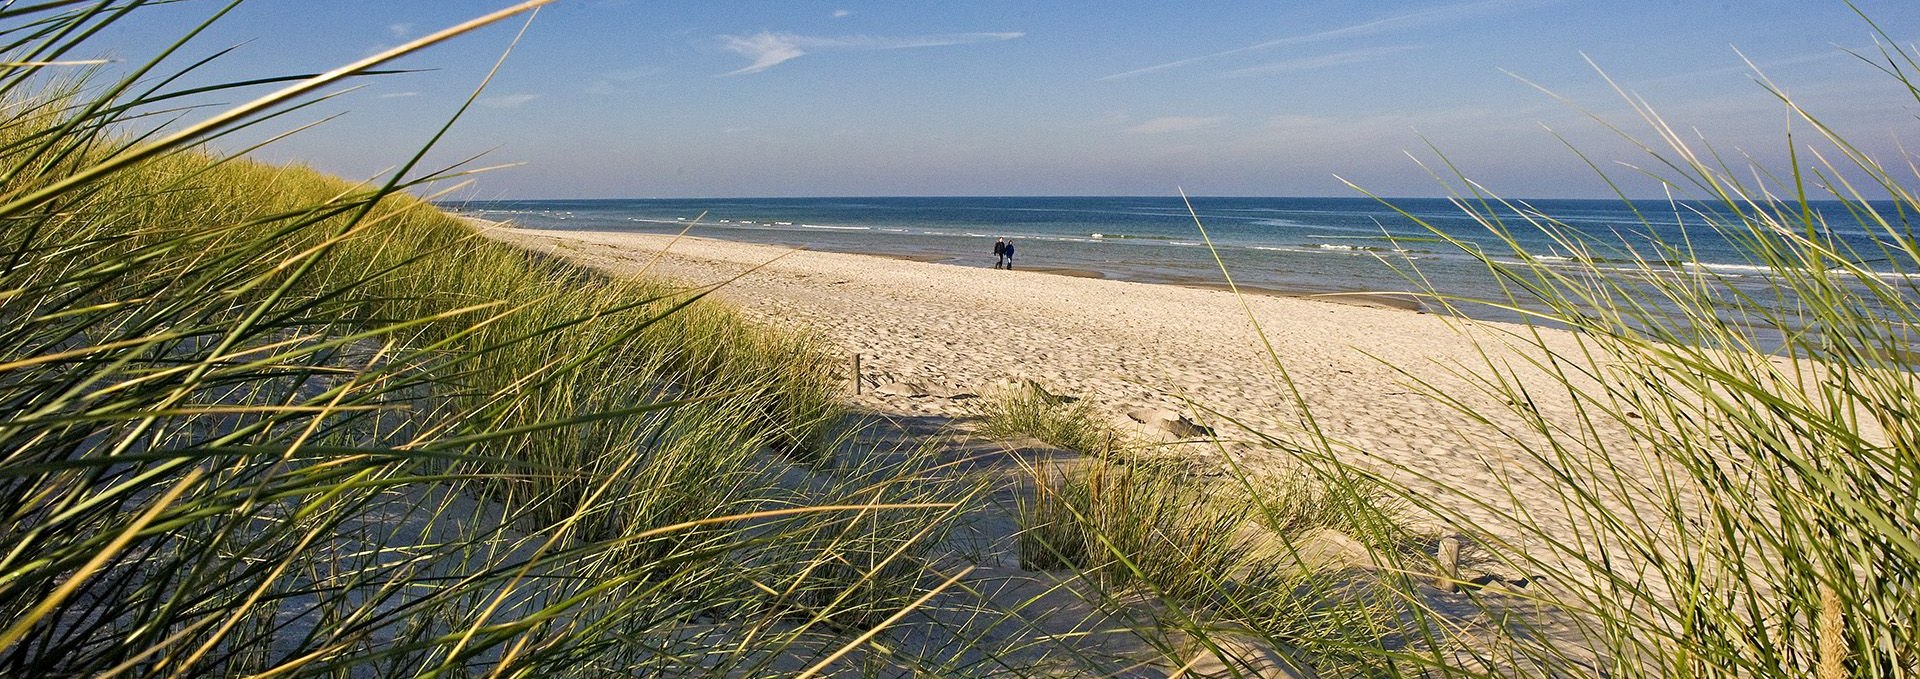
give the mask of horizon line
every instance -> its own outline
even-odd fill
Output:
[[[827,200],[902,199],[1164,199],[1179,200],[1180,193],[1161,194],[848,194],[806,195],[802,194],[760,195],[546,197],[443,199],[428,201],[434,204],[529,202],[656,201],[693,200],[783,200],[810,199]],[[1188,193],[1189,198],[1226,199],[1309,199],[1357,200],[1371,202],[1402,200],[1446,200],[1460,197],[1445,195],[1401,195],[1387,196],[1347,195],[1314,195],[1200,194]],[[1621,197],[1543,196],[1502,196],[1502,200],[1517,201],[1564,200],[1571,201],[1620,202]],[[1649,201],[1694,203],[1715,201],[1711,198],[1677,198],[1661,195],[1630,196],[1625,199],[1637,202]],[[1811,199],[1807,202],[1841,202],[1836,199]],[[1891,202],[1887,200],[1867,200],[1868,203]]]

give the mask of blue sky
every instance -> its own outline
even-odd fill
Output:
[[[1699,132],[1724,152],[1776,163],[1784,157],[1787,116],[1742,63],[1742,52],[1788,92],[1871,152],[1891,159],[1920,129],[1920,108],[1887,78],[1841,51],[1874,49],[1870,27],[1838,0],[1489,0],[1401,2],[1015,2],[653,2],[637,0],[563,0],[541,11],[480,102],[432,157],[446,163],[484,153],[479,165],[518,164],[480,177],[459,195],[474,198],[856,195],[1167,195],[1178,187],[1208,195],[1355,195],[1336,175],[1387,196],[1436,195],[1442,190],[1408,152],[1432,162],[1429,142],[1475,179],[1506,196],[1603,196],[1605,188],[1556,133],[1620,175],[1649,160],[1587,117],[1589,112],[1637,133],[1644,129],[1587,60],[1660,110],[1678,130]],[[485,73],[520,28],[517,24],[489,29],[408,59],[403,65],[428,71],[364,80],[361,89],[291,117],[287,124],[341,116],[257,153],[266,160],[303,162],[351,177],[373,177],[427,138]],[[240,45],[198,77],[212,79],[324,69],[508,4],[507,0],[255,0],[240,7],[186,51],[191,58]],[[153,8],[97,43],[112,56],[135,60],[221,4],[192,0]],[[1920,1],[1862,0],[1859,6],[1902,42],[1920,36]],[[1529,80],[1575,103],[1557,102]]]

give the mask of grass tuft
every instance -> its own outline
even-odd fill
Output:
[[[1035,382],[1021,382],[989,393],[978,406],[979,432],[985,436],[999,438],[1030,436],[1052,445],[1093,457],[1106,457],[1126,452],[1131,446],[1131,440],[1116,427],[1104,421],[1092,400],[1052,394]]]
[[[1455,313],[1488,304],[1526,314],[1530,323],[1463,335],[1485,360],[1460,368],[1478,381],[1470,394],[1422,385],[1421,391],[1508,447],[1512,472],[1495,488],[1477,488],[1395,467],[1386,486],[1420,515],[1435,517],[1486,551],[1497,567],[1536,583],[1517,596],[1484,592],[1408,608],[1426,639],[1406,648],[1348,646],[1389,664],[1392,676],[1427,676],[1436,671],[1652,677],[1920,676],[1920,599],[1912,596],[1920,569],[1919,456],[1914,445],[1920,390],[1912,359],[1920,313],[1920,243],[1910,226],[1920,204],[1910,161],[1882,164],[1761,76],[1797,125],[1807,129],[1784,166],[1733,167],[1704,142],[1680,135],[1638,97],[1625,96],[1651,132],[1651,141],[1620,133],[1644,152],[1674,197],[1655,212],[1644,203],[1628,203],[1644,221],[1630,243],[1584,232],[1526,203],[1504,200],[1458,174],[1445,178],[1462,212],[1502,244],[1477,248],[1434,226],[1429,229],[1479,261],[1507,292],[1499,299],[1462,299],[1423,289]],[[1676,264],[1695,261],[1691,241],[1724,240],[1761,273],[1739,277]],[[1910,85],[1920,56],[1888,38],[1872,61],[1902,95],[1920,96]],[[1324,468],[1377,476],[1323,448],[1299,452]],[[1558,262],[1523,245],[1518,235],[1544,236],[1572,258]],[[1658,221],[1686,225],[1690,242],[1665,241]],[[1498,498],[1524,500],[1516,512],[1491,511]],[[1589,252],[1638,252],[1628,261],[1605,261]],[[1408,280],[1421,285],[1417,262],[1406,261]],[[1541,400],[1554,400],[1561,415],[1545,415]]]
[[[1035,467],[1035,499],[1021,510],[1020,550],[1023,567],[1036,570],[1071,568],[1090,575],[1112,590],[1139,581],[1160,592],[1184,594],[1206,591],[1241,565],[1248,551],[1239,530],[1250,516],[1245,503],[1229,503],[1215,498],[1176,469],[1088,460],[1087,464],[1062,472],[1047,466]]]
[[[1402,631],[1402,603],[1361,573],[1375,563],[1370,556],[1334,554],[1324,545],[1311,544],[1312,529],[1348,524],[1352,519],[1331,513],[1343,509],[1382,520],[1391,514],[1369,504],[1371,495],[1328,489],[1307,490],[1304,482],[1284,493],[1252,497],[1235,494],[1239,485],[1199,477],[1178,464],[1127,464],[1090,460],[1081,465],[1033,467],[1034,496],[1019,507],[1018,545],[1022,569],[1067,571],[1093,582],[1111,606],[1139,608],[1141,595],[1160,607],[1147,636],[1242,646],[1249,643],[1286,659],[1286,666],[1373,668],[1371,659],[1346,647],[1383,648]],[[1295,518],[1283,534],[1260,529],[1281,516]],[[1176,667],[1195,650],[1172,643]],[[1396,525],[1392,535],[1405,535]]]

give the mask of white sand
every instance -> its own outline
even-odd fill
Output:
[[[1484,375],[1488,350],[1496,361],[1527,365],[1498,338],[1516,326],[1301,298],[1235,295],[1221,291],[918,262],[702,239],[625,233],[490,228],[489,236],[624,275],[647,273],[694,283],[727,282],[716,295],[757,318],[819,334],[848,357],[859,352],[870,385],[900,381],[924,384],[936,391],[978,392],[1005,378],[1034,379],[1051,391],[1091,399],[1115,418],[1140,407],[1166,407],[1190,413],[1216,426],[1224,437],[1248,437],[1222,418],[1236,419],[1258,431],[1300,440],[1295,388],[1325,432],[1400,471],[1402,479],[1425,474],[1465,488],[1495,508],[1467,510],[1486,526],[1499,525],[1515,503],[1499,476],[1516,468],[1517,447],[1419,392],[1409,376],[1494,413],[1505,408],[1461,377],[1463,366]],[[967,402],[942,398],[878,395],[870,389],[857,403],[885,412],[909,415],[965,415]],[[1518,504],[1556,508],[1550,484],[1524,478],[1518,485]],[[1572,416],[1565,403],[1554,401],[1551,380],[1540,379],[1540,409],[1549,419]],[[1546,332],[1547,345],[1568,353],[1577,347],[1572,333]],[[1212,455],[1211,446],[1195,445],[1194,456]],[[1290,389],[1273,357],[1293,379]],[[1254,320],[1273,347],[1269,355]]]

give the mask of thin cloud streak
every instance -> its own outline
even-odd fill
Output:
[[[751,59],[751,64],[723,75],[734,76],[761,72],[785,62],[813,52],[836,50],[874,51],[946,46],[1011,40],[1024,37],[1024,32],[971,33],[905,37],[881,37],[861,35],[837,37],[819,37],[765,31],[749,36],[721,35],[722,48]]]
[[[1283,46],[1375,34],[1393,30],[1420,26],[1522,4],[1522,0],[1482,0],[1475,2],[1439,7],[1390,16],[1358,24],[1306,34],[1279,38],[1247,46],[1154,65],[1101,77],[1097,81],[1113,81],[1166,70],[1223,57],[1270,49]]]
[[[1125,130],[1131,134],[1159,134],[1192,131],[1216,127],[1225,121],[1225,117],[1179,116],[1166,116],[1149,119]]]
[[[510,109],[519,108],[543,96],[536,93],[517,93],[513,94],[485,98],[475,101],[481,106],[498,109]]]
[[[1285,60],[1227,71],[1221,74],[1221,77],[1241,77],[1264,74],[1305,71],[1374,61],[1384,57],[1421,49],[1418,45],[1396,45],[1373,48],[1358,49],[1317,56]]]
[[[1833,51],[1806,54],[1790,57],[1773,59],[1765,62],[1678,72],[1666,75],[1635,81],[1640,84],[1669,82],[1696,78],[1731,75],[1756,75],[1756,67],[1759,75],[1764,75],[1773,69],[1782,69],[1800,65],[1852,57],[1836,46]],[[1745,60],[1746,56],[1735,49],[1736,58]]]

